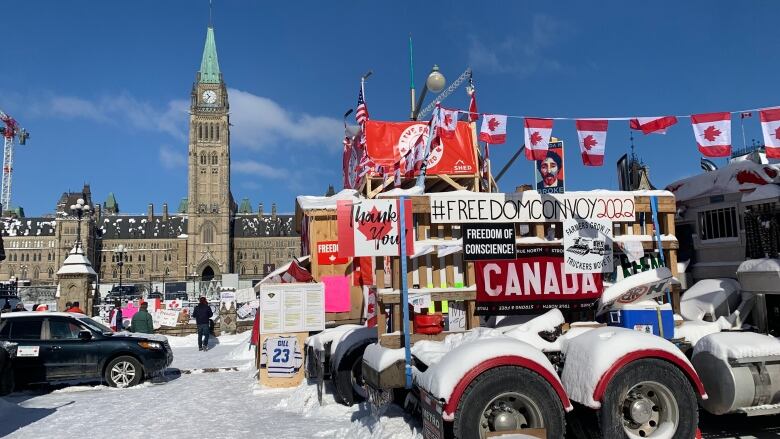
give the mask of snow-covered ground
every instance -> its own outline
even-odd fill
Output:
[[[145,383],[129,389],[116,389],[103,386],[71,386],[52,391],[23,391],[0,399],[0,435],[16,438],[104,437],[140,438],[163,437],[168,439],[201,437],[216,438],[252,437],[257,438],[419,438],[420,423],[405,416],[400,408],[392,406],[378,419],[366,404],[348,407],[337,404],[329,392],[324,397],[322,406],[318,405],[316,387],[305,383],[298,388],[281,390],[262,388],[257,384],[253,362],[253,351],[248,349],[248,333],[212,339],[210,351],[198,352],[195,336],[169,338],[175,358],[168,375],[168,381],[163,383]],[[228,368],[215,373],[205,369]]]

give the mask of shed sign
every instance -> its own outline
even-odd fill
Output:
[[[498,223],[496,224],[463,224],[462,229],[464,259],[468,261],[487,260],[515,259],[516,255],[516,248],[514,224],[510,223]]]

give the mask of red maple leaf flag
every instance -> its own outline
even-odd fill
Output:
[[[576,120],[575,124],[577,130],[583,164],[586,166],[602,166],[604,160],[606,140],[608,124],[608,120],[594,120],[589,119],[585,120]]]
[[[780,158],[780,108],[772,108],[759,111],[760,120],[766,149],[766,158]]]
[[[677,118],[674,116],[659,116],[654,117],[638,117],[630,120],[630,128],[634,130],[641,130],[645,135],[653,133],[658,134],[666,134],[667,129],[678,122]]]
[[[542,160],[546,157],[553,126],[553,120],[549,119],[531,118],[525,118],[525,155],[528,160]]]
[[[438,112],[439,112],[437,125],[440,138],[450,138],[454,137],[457,125],[458,115],[458,111],[443,108],[439,108]]]
[[[698,148],[702,155],[709,157],[730,157],[731,153],[731,114],[728,112],[706,113],[705,114],[691,115],[692,125]]]
[[[491,144],[503,144],[506,140],[506,133],[507,115],[484,114],[479,136],[479,140]]]

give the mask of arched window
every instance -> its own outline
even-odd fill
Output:
[[[213,154],[212,152],[211,163],[213,165],[219,164],[218,163],[218,155],[215,151]]]
[[[201,123],[199,123],[198,126],[198,139],[202,139],[203,137],[203,128]]]
[[[144,270],[142,266],[139,270],[139,277],[143,278],[144,274]]]
[[[53,276],[53,272],[54,273],[52,268],[50,267],[48,270],[48,277],[50,280]]]
[[[207,157],[205,152],[203,152],[202,154],[201,152],[200,162],[202,165],[206,165],[207,163]]]
[[[113,269],[112,273],[112,277],[115,278],[117,277],[117,270],[115,269]]]
[[[240,272],[241,275],[245,275],[246,274],[246,270],[245,266],[242,266]]]
[[[211,123],[208,124],[209,134],[209,140],[213,140],[214,136],[214,131],[213,124]]]
[[[216,129],[216,140],[219,141],[220,139],[220,126],[221,125],[217,124]]]
[[[126,276],[129,280],[131,276],[131,271],[129,267],[126,270]]]
[[[256,264],[253,268],[253,274],[256,275],[258,274],[258,268]]]
[[[209,223],[205,223],[203,226],[202,231],[203,243],[212,243],[214,242],[214,238],[215,232],[213,224]]]
[[[38,267],[35,267],[33,273],[33,279],[38,279],[39,277],[39,271]]]
[[[170,271],[168,267],[166,267],[164,271],[164,273],[166,276],[170,275]]]

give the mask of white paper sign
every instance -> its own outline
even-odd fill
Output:
[[[18,346],[16,353],[17,357],[38,357],[39,355],[40,346]]]
[[[325,327],[324,283],[298,283],[296,284],[276,284],[262,285],[260,294],[261,333],[277,333],[323,331]]]
[[[249,316],[252,312],[253,308],[247,303],[245,303],[237,310],[237,314],[239,318],[245,318]]]
[[[477,223],[510,222],[536,223],[543,222],[557,222],[569,219],[603,220],[631,222],[635,220],[635,205],[633,195],[617,192],[590,193],[586,192],[572,192],[561,194],[540,194],[534,190],[510,194],[494,193],[487,194],[437,193],[429,196],[432,223]]]
[[[466,331],[466,319],[465,304],[461,302],[450,301],[448,307],[448,317],[449,331]]]
[[[637,261],[641,259],[644,255],[644,251],[643,246],[641,241],[626,241],[622,243],[622,247],[624,252],[627,257],[628,261],[632,263]]]
[[[613,272],[613,245],[612,222],[603,220],[564,220],[563,225],[563,239],[565,262],[565,273],[584,273]]]
[[[157,310],[152,316],[157,318],[155,319],[160,326],[176,327],[178,321],[179,311],[177,310]]]
[[[430,293],[409,293],[409,302],[413,307],[415,312],[418,313],[423,309],[428,309],[431,304],[431,297]]]

